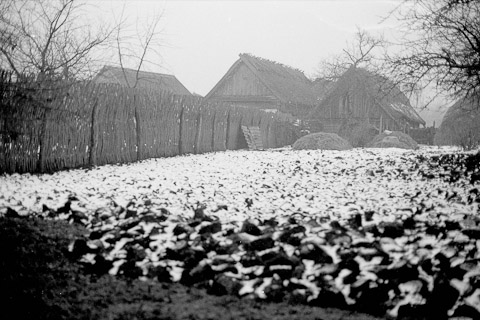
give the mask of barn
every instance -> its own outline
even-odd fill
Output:
[[[408,132],[409,130],[425,126],[425,122],[411,105],[407,96],[391,81],[379,75],[361,68],[351,67],[329,88],[323,99],[311,113],[309,118],[313,120],[322,131],[331,132],[338,132],[344,123],[354,121],[367,123],[377,128],[380,132],[387,130]]]
[[[192,95],[186,87],[173,75],[143,71],[139,71],[132,69],[109,66],[104,66],[94,78],[93,81],[97,83],[105,83],[118,84],[125,87],[161,90],[170,92],[179,95]]]
[[[206,96],[207,99],[226,102],[232,105],[249,107],[276,112],[278,111],[292,115],[296,117],[303,117],[307,115],[311,112],[321,99],[319,95],[320,90],[315,90],[312,81],[307,78],[302,71],[290,67],[276,62],[254,56],[250,54],[240,54],[238,59],[230,68],[227,72]]]

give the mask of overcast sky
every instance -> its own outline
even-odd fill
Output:
[[[120,13],[125,3],[125,12],[132,16],[138,15],[141,21],[146,21],[156,12],[163,12],[162,23],[162,42],[164,43],[158,65],[146,65],[148,71],[174,74],[191,92],[206,95],[227,71],[232,64],[237,60],[240,53],[250,53],[257,56],[282,63],[301,70],[310,78],[315,75],[320,60],[341,52],[358,28],[364,29],[372,33],[389,33],[395,30],[396,22],[391,19],[384,22],[384,18],[401,2],[392,0],[318,0],[302,1],[284,0],[268,1],[238,0],[196,1],[178,0],[156,1],[138,1],[128,0],[104,1],[99,3],[99,10],[107,16],[114,12]]]

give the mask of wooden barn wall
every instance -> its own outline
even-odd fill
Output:
[[[341,126],[345,121],[350,120],[366,121],[379,129],[379,131],[388,130],[394,130],[405,131],[408,126],[415,126],[415,124],[409,123],[407,124],[400,121],[396,121],[387,113],[379,107],[378,103],[357,84],[353,84],[353,87],[347,87],[343,90],[338,90],[334,92],[322,103],[321,110],[316,116],[317,119],[313,122],[319,122],[318,128],[322,128],[321,131],[338,133]],[[308,123],[312,119],[307,119]]]
[[[380,111],[377,104],[371,96],[358,89],[352,88],[351,89],[333,92],[333,94],[322,103],[323,109],[318,118],[336,119],[357,118],[380,118]]]
[[[1,95],[0,124],[0,173],[49,172],[85,166],[133,162],[149,158],[174,156],[184,154],[220,151],[245,147],[243,134],[241,130],[242,125],[259,126],[262,133],[262,143],[268,148],[285,146],[294,142],[291,136],[284,135],[275,128],[286,127],[293,121],[290,117],[241,106],[232,106],[220,103],[208,102],[200,98],[174,95],[169,93],[130,89],[114,85],[85,83],[72,85],[64,92],[46,104],[40,104],[33,100],[18,101],[7,95]]]
[[[241,137],[242,133],[241,129],[242,117],[243,117],[242,108],[234,107],[229,110],[229,115],[227,128],[226,145],[226,149],[231,150],[237,148],[237,144]]]

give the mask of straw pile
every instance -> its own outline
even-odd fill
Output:
[[[345,150],[352,149],[352,145],[346,140],[342,138],[336,134],[332,133],[318,132],[320,133],[315,133],[304,136],[297,140],[292,146],[294,150]]]

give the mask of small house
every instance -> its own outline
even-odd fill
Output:
[[[347,121],[365,122],[377,128],[380,132],[387,130],[408,132],[408,130],[425,126],[425,122],[411,105],[407,96],[389,79],[361,68],[351,67],[331,86],[323,99],[311,113],[309,118],[321,123],[322,131],[333,132],[338,132],[341,126]]]
[[[143,71],[139,71],[132,69],[109,66],[104,66],[92,81],[99,83],[105,83],[118,84],[122,86],[133,88],[153,89],[167,91],[179,95],[191,95],[188,89],[173,75]]]
[[[321,99],[314,87],[312,81],[307,78],[302,71],[287,66],[276,62],[261,58],[248,54],[240,54],[238,59],[208,94],[204,98],[212,100],[226,102],[232,105],[238,106],[251,107],[274,112],[278,111],[290,114],[296,117],[306,116],[311,112]]]

